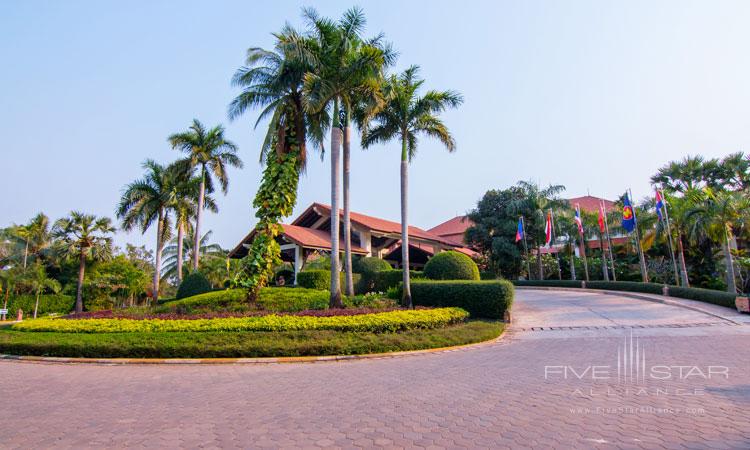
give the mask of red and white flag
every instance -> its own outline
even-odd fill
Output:
[[[551,247],[552,241],[552,214],[551,210],[550,210],[547,215],[546,223],[545,228],[545,245]]]
[[[598,221],[600,232],[604,233],[605,231],[605,215],[606,213],[604,209],[604,205],[602,201],[599,206],[599,212]]]
[[[580,206],[576,203],[575,215],[574,219],[577,225],[580,236],[584,234],[584,230],[581,216],[580,211]]]

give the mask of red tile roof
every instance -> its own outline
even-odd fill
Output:
[[[575,208],[575,205],[578,204],[582,210],[589,212],[598,212],[599,208],[600,202],[604,202],[605,207],[608,211],[613,209],[615,205],[613,201],[588,195],[585,196],[568,199],[571,207]]]
[[[393,234],[401,234],[401,224],[396,222],[386,220],[351,211],[350,215],[351,221],[361,226],[377,232]],[[416,238],[434,241],[445,244],[454,245],[451,241],[435,234],[414,226],[409,226],[409,235]],[[318,208],[324,212],[324,214],[330,215],[331,209],[329,205],[318,203],[314,203],[308,209]],[[305,212],[299,216],[301,217],[305,215]],[[298,218],[293,224],[297,222]]]
[[[466,229],[474,225],[472,221],[466,216],[457,216],[428,230],[430,232],[441,236],[450,235],[463,234]]]
[[[282,224],[283,232],[285,237],[297,244],[304,247],[321,249],[326,250],[331,250],[330,232],[286,224]],[[352,253],[366,254],[367,251],[358,246],[352,245]]]

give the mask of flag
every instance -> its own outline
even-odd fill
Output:
[[[576,203],[575,215],[574,219],[577,225],[580,236],[584,234],[584,230],[581,216],[580,211],[580,206]]]
[[[603,203],[600,203],[599,208],[598,222],[600,231],[602,233],[606,232],[605,231],[605,214],[604,207]]]
[[[545,228],[545,245],[551,247],[552,241],[552,215],[551,210],[550,210],[547,215],[546,223]]]
[[[627,192],[624,197],[623,204],[622,227],[628,232],[632,232],[635,228],[635,217],[634,212],[627,194]]]
[[[524,239],[524,235],[523,218],[519,217],[516,236],[515,241],[516,243]]]
[[[656,211],[659,221],[663,220],[663,213],[664,203],[663,198],[660,192],[660,191],[657,190],[655,199]]]

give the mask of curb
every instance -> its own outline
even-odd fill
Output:
[[[12,361],[30,363],[63,364],[120,365],[235,365],[258,364],[323,363],[376,359],[386,359],[461,351],[493,345],[499,342],[505,335],[509,327],[506,327],[500,335],[496,338],[481,342],[454,346],[420,350],[353,355],[307,356],[284,357],[230,358],[93,358],[26,356],[0,354],[0,361]]]
[[[618,291],[584,288],[570,288],[556,287],[534,286],[516,286],[515,289],[528,290],[566,291],[577,292],[584,292],[601,293],[631,298],[669,305],[686,309],[705,314],[731,323],[735,325],[745,325],[745,323],[736,321],[727,317],[691,305],[687,305],[681,302],[677,298],[666,296],[660,298],[655,295],[627,292],[629,291]]]

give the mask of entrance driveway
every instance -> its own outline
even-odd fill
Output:
[[[310,364],[187,366],[93,366],[0,362],[3,407],[0,411],[0,448],[169,447],[330,447],[641,448],[750,448],[750,326],[738,325],[694,311],[618,296],[585,292],[518,291],[513,326],[504,338],[493,344],[447,352],[380,359]]]

